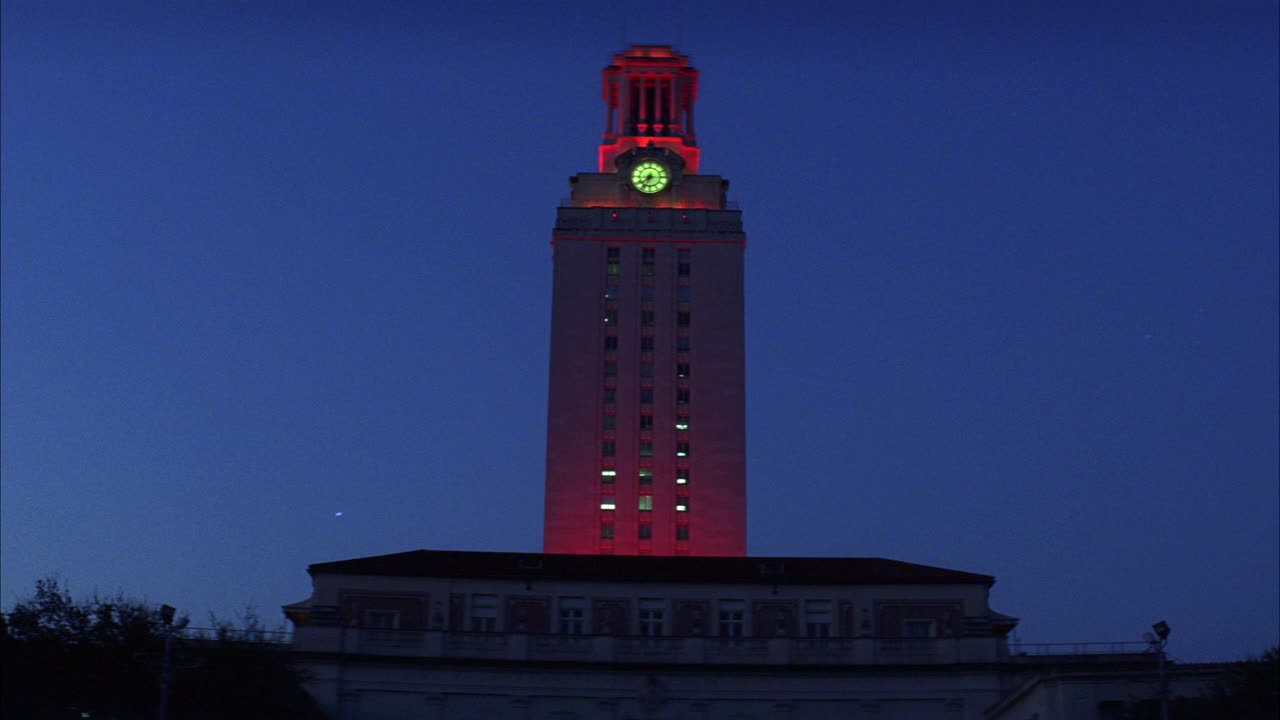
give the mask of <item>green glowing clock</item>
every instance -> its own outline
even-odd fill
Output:
[[[660,192],[666,188],[670,181],[670,174],[665,165],[652,160],[644,160],[636,165],[631,171],[631,183],[638,191],[648,194],[654,194]]]

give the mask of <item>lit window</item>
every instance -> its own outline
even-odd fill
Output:
[[[611,440],[602,441],[602,456],[607,457],[612,457],[616,455],[616,442]]]
[[[806,600],[804,606],[807,637],[820,638],[830,637],[833,617],[831,600]]]
[[[690,286],[685,285],[678,288],[678,297],[679,301],[684,302],[689,302],[691,295],[691,290]]]
[[[641,352],[650,352],[654,350],[654,338],[651,336],[645,336],[641,338]]]
[[[675,508],[677,512],[688,512],[690,506],[688,497],[678,497],[676,500],[676,504]]]
[[[616,416],[612,415],[604,415],[602,419],[602,429],[609,430],[615,429],[616,425]]]
[[[654,508],[652,503],[653,497],[652,495],[640,495],[639,500],[638,509],[642,511],[650,511]]]
[[[585,599],[581,597],[562,597],[559,602],[560,634],[581,635],[584,629]]]
[[[652,469],[646,468],[641,468],[639,471],[639,484],[651,484],[653,479],[653,473]]]
[[[616,510],[616,501],[614,497],[610,496],[606,496],[601,499],[600,506],[600,510]]]
[[[649,524],[640,524],[638,531],[638,539],[643,540],[650,540],[652,536],[652,526]]]
[[[610,262],[607,266],[607,271],[609,275],[620,275],[620,263],[614,262]]]
[[[642,442],[640,445],[639,455],[643,457],[651,457],[653,454],[653,442]]]
[[[603,319],[605,325],[616,326],[618,322],[618,312],[614,310],[609,310],[605,312]]]
[[[677,484],[686,484],[689,482],[690,472],[688,468],[681,468],[676,470],[676,480]]]
[[[686,442],[678,442],[676,452],[677,457],[684,457],[689,456],[690,444]]]
[[[690,377],[690,365],[687,363],[681,363],[677,365],[677,378],[686,378]]]
[[[494,632],[496,628],[496,623],[498,611],[498,599],[496,595],[484,594],[473,594],[471,598],[470,617],[470,632]]]
[[[613,484],[616,479],[616,471],[612,470],[607,470],[601,472],[601,482],[605,484]]]
[[[618,337],[610,335],[604,338],[604,350],[607,352],[616,350],[618,346]]]
[[[689,541],[689,525],[680,525],[676,527],[676,541]]]
[[[651,430],[653,426],[653,415],[641,415],[639,419],[640,430]]]
[[[687,416],[679,416],[676,420],[675,428],[679,431],[687,431],[689,428],[689,420]]]
[[[691,316],[689,312],[677,312],[677,325],[681,327],[686,327],[690,326]]]
[[[605,523],[601,525],[600,538],[603,539],[614,539],[614,524],[610,523]]]

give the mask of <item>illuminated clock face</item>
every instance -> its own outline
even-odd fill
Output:
[[[670,181],[669,170],[662,164],[652,160],[646,160],[639,163],[632,169],[631,176],[632,185],[641,192],[649,194],[657,193],[665,189]]]

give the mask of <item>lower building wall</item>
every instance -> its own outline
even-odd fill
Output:
[[[810,672],[803,669],[755,670],[701,668],[692,671],[673,668],[500,667],[469,665],[364,662],[356,659],[340,668],[330,660],[300,660],[310,679],[309,689],[336,720],[476,720],[496,718],[566,720],[629,720],[635,718],[678,718],[692,720],[798,720],[840,718],[887,720],[977,720],[1002,696],[999,671],[987,668],[964,669],[953,665],[944,670],[840,668]]]

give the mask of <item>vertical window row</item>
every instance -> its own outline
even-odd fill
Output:
[[[637,552],[643,554],[650,553],[652,537],[654,430],[654,398],[656,313],[655,305],[656,248],[645,247],[641,249],[640,284],[640,329],[639,366],[640,404],[638,420],[638,474],[636,506],[638,511]]]
[[[617,426],[616,405],[618,365],[617,361],[620,283],[621,271],[621,249],[617,247],[607,247],[605,253],[605,290],[602,298],[604,331],[603,342],[603,374],[604,382],[601,412],[602,446],[600,469],[599,501],[600,523],[600,552],[612,552],[615,534],[617,454],[616,430]]]
[[[675,506],[676,516],[675,537],[677,554],[688,554],[690,537],[690,487],[689,483],[691,458],[690,420],[691,414],[691,328],[692,324],[691,297],[691,250],[687,248],[677,248],[677,263],[675,323],[676,329],[675,396]]]

